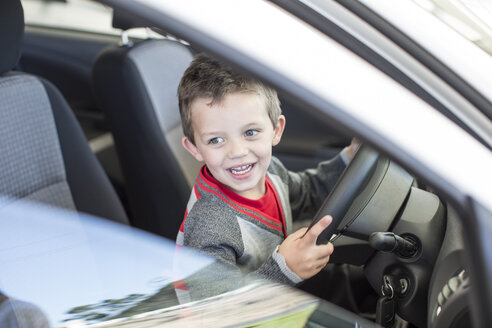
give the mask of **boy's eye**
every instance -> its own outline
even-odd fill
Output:
[[[221,143],[223,140],[223,139],[219,137],[215,137],[215,138],[210,139],[208,143],[210,144],[214,144],[213,145]]]
[[[247,130],[245,133],[245,136],[249,137],[252,136],[256,135],[259,131],[255,129],[249,129],[251,130]]]

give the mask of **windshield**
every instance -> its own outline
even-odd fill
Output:
[[[113,9],[97,2],[88,0],[66,0],[62,1],[54,0],[21,0],[23,5],[26,25],[53,28],[58,28],[77,31],[81,31],[111,35],[121,35],[122,31],[118,28],[114,28],[112,23],[113,15]],[[157,38],[162,38],[162,35],[141,27],[127,30],[129,37],[144,39],[148,37]]]
[[[454,29],[466,38],[474,43],[490,55],[492,55],[492,2],[487,0],[453,0],[449,1],[435,0],[413,0],[418,4]]]

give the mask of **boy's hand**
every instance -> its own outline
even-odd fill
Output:
[[[345,149],[346,155],[351,161],[360,147],[361,144],[359,139],[355,137],[353,137],[351,141],[351,144],[346,148]]]
[[[330,256],[334,250],[332,242],[325,245],[317,245],[316,242],[318,237],[329,225],[332,221],[332,217],[328,215],[319,220],[306,234],[307,228],[303,228],[293,233],[286,238],[279,247],[278,251],[285,259],[286,263],[290,270],[297,274],[300,278],[305,279],[311,278],[325,267],[329,260]]]

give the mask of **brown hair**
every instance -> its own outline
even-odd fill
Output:
[[[198,54],[193,60],[185,72],[178,87],[179,107],[184,135],[194,144],[194,133],[192,125],[191,112],[191,106],[196,99],[203,98],[212,98],[211,104],[218,103],[228,94],[238,92],[255,93],[262,98],[266,106],[269,116],[274,128],[281,113],[280,104],[276,91],[257,80],[240,74],[234,71],[228,66],[204,54]]]

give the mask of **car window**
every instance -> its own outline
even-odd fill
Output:
[[[492,2],[479,0],[469,1],[464,1],[460,0],[454,1],[422,0],[415,0],[420,6],[428,11],[450,26],[463,36],[477,45],[492,56]]]
[[[99,3],[86,0],[47,1],[35,0],[22,0],[24,11],[26,24],[35,25],[74,29],[82,31],[87,31],[114,34],[121,33],[116,29],[112,28],[111,24],[112,16],[112,9]]]
[[[121,30],[112,27],[112,22],[113,12],[112,8],[96,2],[88,0],[21,0],[24,10],[25,19],[26,25],[59,28],[88,32],[115,35],[121,35]],[[128,36],[135,38],[147,38],[150,34],[154,39],[160,35],[144,28],[136,28],[128,31]]]
[[[105,327],[182,326],[196,327],[255,326],[303,326],[308,319],[315,327],[318,322],[325,327],[376,327],[376,325],[341,308],[296,289],[259,279],[235,279],[225,276],[220,280],[210,280],[207,275],[200,275],[211,265],[220,272],[222,265],[211,257],[187,248],[176,248],[172,241],[116,223],[39,204],[7,199],[0,196],[0,326],[13,317],[23,316],[32,322],[48,322],[55,327],[95,327],[101,324]],[[178,292],[187,277],[194,277],[196,282],[207,282],[198,294],[183,295]],[[188,296],[196,302],[191,303],[183,296]]]

